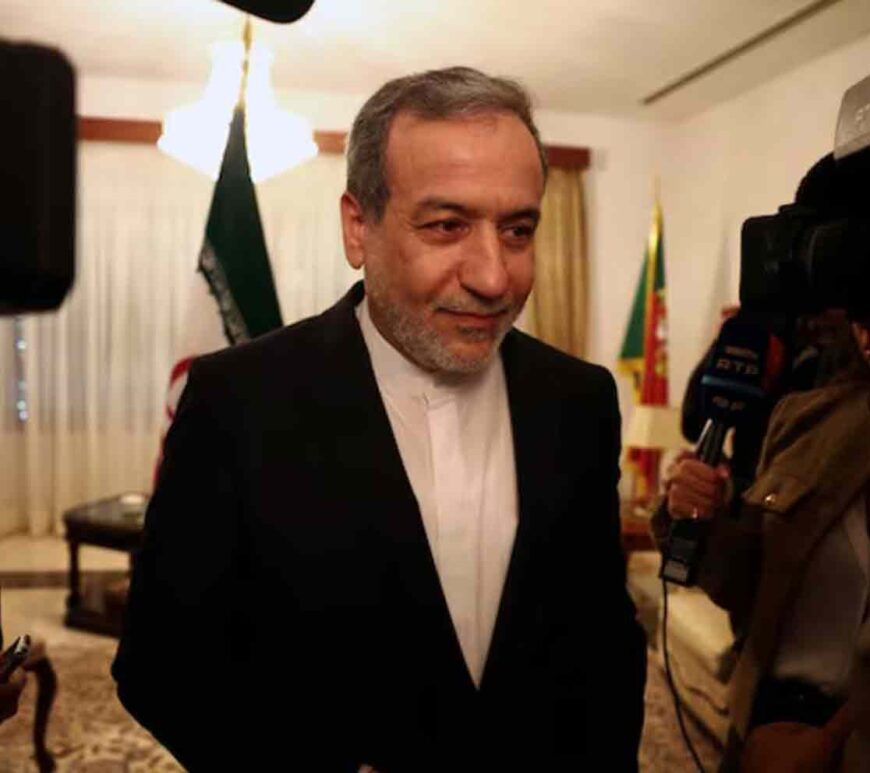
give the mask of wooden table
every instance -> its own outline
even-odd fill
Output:
[[[120,622],[106,615],[105,610],[86,606],[82,595],[79,559],[79,546],[84,544],[124,551],[130,554],[138,548],[141,541],[145,511],[148,501],[147,496],[140,494],[126,494],[84,504],[66,511],[63,515],[70,557],[69,574],[69,591],[65,621],[66,626],[103,634],[120,635]]]

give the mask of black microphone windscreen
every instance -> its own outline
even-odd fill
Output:
[[[76,73],[67,57],[55,49],[0,40],[0,148],[0,187],[5,194],[0,214],[0,315],[50,310],[60,305],[73,283],[75,272],[76,216]]]
[[[782,367],[782,345],[768,330],[738,315],[725,321],[714,345],[708,362],[701,379],[703,413],[706,417],[730,426],[736,425],[744,416],[751,415],[767,396]]]
[[[222,0],[220,1],[258,17],[277,23],[292,23],[304,16],[313,5],[314,0]]]

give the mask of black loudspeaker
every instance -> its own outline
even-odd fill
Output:
[[[76,140],[75,81],[73,68],[64,55],[57,51],[39,46],[0,41],[0,204],[0,315],[54,309],[62,302],[73,282],[75,261]]]
[[[292,23],[304,16],[313,4],[315,0],[221,0],[225,3],[262,18],[279,23]]]

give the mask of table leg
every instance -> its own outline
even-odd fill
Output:
[[[37,684],[37,693],[33,734],[33,740],[38,770],[42,773],[51,773],[56,770],[57,766],[53,756],[46,745],[46,735],[50,711],[56,694],[57,680],[55,672],[50,661],[43,651],[42,655],[36,661],[25,664],[25,670],[35,673]]]
[[[79,542],[76,540],[68,539],[70,559],[69,578],[69,587],[70,591],[67,600],[67,609],[70,610],[78,609],[81,605],[80,582],[79,557]]]

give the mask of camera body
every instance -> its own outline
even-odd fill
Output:
[[[856,212],[851,218],[845,214],[828,216],[826,212],[795,204],[782,206],[777,215],[750,218],[744,222],[741,237],[741,305],[748,310],[772,312],[789,316],[819,312],[829,308],[843,308],[857,314],[870,313],[870,300],[864,297],[870,276],[870,220]]]
[[[870,81],[869,77],[849,89],[844,96],[838,121],[834,151],[817,162],[802,179],[793,204],[783,205],[776,214],[746,219],[742,227],[740,290],[741,307],[748,312],[766,316],[772,325],[783,325],[799,316],[834,308],[845,309],[852,317],[870,317]]]

